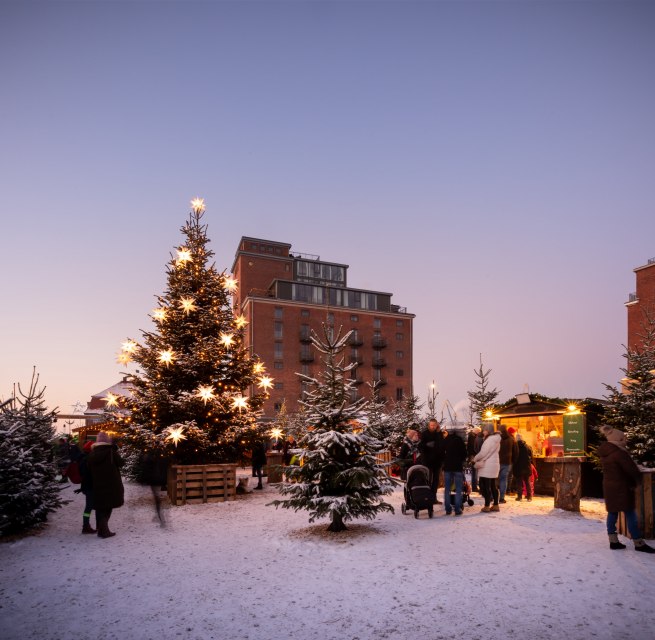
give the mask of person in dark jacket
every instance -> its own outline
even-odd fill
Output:
[[[266,464],[267,461],[266,456],[266,445],[263,440],[259,439],[253,443],[252,452],[252,467],[258,479],[258,484],[253,488],[257,490],[263,490],[262,477],[263,479],[263,468]]]
[[[93,479],[88,464],[88,457],[92,448],[93,442],[89,440],[84,444],[82,453],[78,460],[81,479],[80,489],[78,491],[82,493],[85,497],[85,505],[83,515],[83,523],[82,534],[92,534],[97,533],[97,529],[92,528],[90,524],[90,516],[94,508],[93,499]],[[96,527],[97,525],[97,512],[96,514]]]
[[[467,437],[467,454],[471,468],[471,483],[472,485],[471,490],[477,492],[479,491],[478,483],[477,470],[472,462],[475,455],[479,452],[483,439],[481,436],[481,429],[478,425],[474,427],[471,427]]]
[[[93,484],[93,498],[96,511],[97,535],[102,538],[112,537],[116,534],[109,530],[108,523],[114,508],[121,507],[124,503],[124,489],[120,472],[123,461],[118,452],[116,445],[112,444],[107,433],[99,432],[88,458],[88,465],[91,473]]]
[[[603,470],[603,492],[607,513],[607,531],[611,549],[615,550],[627,548],[618,539],[616,526],[619,512],[624,512],[628,530],[634,542],[635,550],[648,553],[655,553],[655,549],[646,544],[642,537],[639,529],[635,507],[635,489],[642,481],[641,472],[627,451],[624,432],[604,424],[600,429],[607,441],[601,444],[597,450]]]
[[[141,484],[149,486],[152,493],[156,516],[159,522],[162,527],[167,526],[161,508],[161,501],[160,490],[166,487],[168,466],[169,461],[158,452],[150,449],[142,454],[139,461],[139,474],[138,479]]]
[[[400,474],[401,480],[407,480],[407,472],[409,468],[417,463],[419,452],[419,446],[420,436],[418,430],[418,425],[412,425],[407,431],[400,448],[399,454],[397,462],[400,469]]]
[[[499,430],[501,438],[499,456],[500,469],[498,478],[499,490],[499,503],[506,503],[505,496],[508,485],[508,481],[512,466],[518,455],[518,450],[515,438],[508,430],[506,426],[501,423]]]
[[[455,515],[458,516],[462,514],[462,494],[464,479],[464,464],[467,458],[467,449],[464,441],[457,431],[453,431],[444,439],[444,454],[443,459],[444,481],[444,501],[446,514],[450,515],[452,511],[452,507],[450,497],[451,488],[454,483],[455,489]]]
[[[530,447],[525,442],[520,434],[517,434],[517,445],[518,453],[516,461],[513,466],[513,470],[517,491],[516,501],[522,501],[523,488],[524,484],[526,488],[526,501],[532,501],[532,490],[530,482],[532,471],[532,460],[533,456]]]
[[[419,462],[428,468],[430,472],[430,485],[434,495],[435,504],[442,504],[436,497],[439,484],[439,478],[443,462],[443,456],[444,438],[438,421],[434,418],[429,420],[428,427],[421,434],[419,446],[420,458]]]

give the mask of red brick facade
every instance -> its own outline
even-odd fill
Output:
[[[628,345],[629,349],[633,350],[640,345],[641,341],[639,336],[643,331],[643,324],[645,320],[645,313],[650,313],[655,320],[655,259],[652,259],[645,265],[634,270],[636,275],[636,290],[635,294],[631,294],[630,299],[626,304],[628,315]]]
[[[390,401],[413,394],[412,377],[413,315],[390,303],[391,294],[346,288],[347,265],[319,261],[317,256],[308,257],[288,253],[292,245],[250,238],[241,238],[232,271],[240,286],[234,298],[235,312],[243,314],[248,322],[245,330],[247,346],[265,362],[268,374],[274,379],[274,386],[264,407],[266,417],[272,417],[284,401],[288,411],[295,411],[302,392],[302,385],[297,372],[316,377],[322,368],[321,355],[312,347],[309,337],[311,329],[321,336],[323,323],[342,331],[342,335],[352,329],[357,330],[343,354],[346,363],[354,360],[360,363],[352,374],[357,384],[357,396],[370,397],[370,383],[377,379],[384,382],[379,395]],[[334,281],[298,277],[294,270],[299,270],[298,261],[318,270],[323,268]],[[326,304],[308,299],[297,299],[299,294],[311,297],[311,293],[324,295],[333,301]],[[345,302],[372,306],[377,308],[345,307]]]

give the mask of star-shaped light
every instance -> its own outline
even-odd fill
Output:
[[[270,432],[271,437],[277,440],[283,435],[283,431],[279,428],[273,428]]]
[[[169,350],[160,350],[158,358],[159,362],[167,366],[171,364],[174,360],[174,354],[172,350],[168,349]]]
[[[105,403],[106,401],[106,406],[109,407],[116,407],[118,406],[119,396],[116,395],[110,392],[109,391],[104,399]]]
[[[232,408],[235,409],[239,409],[239,412],[240,411],[247,408],[247,398],[243,396],[237,396],[232,399]]]
[[[152,313],[155,320],[162,321],[166,318],[166,313],[167,315],[166,309],[162,308],[156,308],[158,309],[154,309]]]
[[[224,346],[226,347],[230,347],[234,342],[234,336],[231,334],[221,333],[220,335],[220,339]]]
[[[259,379],[258,386],[264,389],[265,390],[271,387],[272,387],[273,379],[268,376],[263,376]]]
[[[235,292],[238,287],[238,281],[232,277],[230,276],[229,276],[225,278],[225,282],[224,284],[226,289],[230,292]]]
[[[116,359],[117,363],[124,365],[125,365],[129,364],[132,360],[132,359],[129,353],[123,351],[118,353]]]
[[[210,385],[199,385],[197,392],[197,397],[203,400],[206,405],[207,401],[215,397],[214,392],[214,387]]]
[[[265,365],[261,362],[255,362],[253,367],[253,371],[255,374],[259,374],[264,372],[265,370]]]
[[[204,199],[200,198],[194,198],[191,202],[191,206],[194,212],[196,213],[200,213],[204,212],[205,208]]]
[[[134,353],[137,349],[138,348],[138,344],[134,341],[130,339],[129,339],[122,343],[121,348],[123,352],[130,354]]]
[[[176,447],[179,441],[188,438],[182,434],[184,427],[180,426],[175,428],[169,427],[168,431],[169,431],[168,435],[166,436],[166,440],[172,440]]]
[[[180,265],[192,260],[192,255],[190,250],[185,247],[183,247],[177,250],[177,256],[176,265]]]
[[[197,310],[197,306],[195,304],[195,300],[192,298],[182,298],[179,303],[182,308],[187,315],[189,312]]]
[[[242,315],[241,315],[235,318],[235,324],[238,329],[240,329],[244,327],[248,322],[244,316]]]

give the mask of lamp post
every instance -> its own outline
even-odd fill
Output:
[[[436,386],[434,380],[433,380],[429,387],[427,400],[428,410],[428,415],[429,419],[436,419],[436,399],[438,395],[438,391],[436,390]]]

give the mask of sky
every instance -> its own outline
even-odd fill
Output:
[[[655,4],[648,2],[5,2],[0,2],[0,60],[3,90],[0,105],[0,192],[2,297],[0,319],[0,398],[9,398],[16,382],[26,388],[35,366],[49,406],[64,413],[119,380],[124,369],[114,361],[122,341],[151,327],[148,315],[165,286],[165,264],[178,244],[192,197],[205,197],[208,229],[218,268],[230,270],[241,235],[291,243],[293,250],[349,265],[349,286],[393,293],[392,301],[414,314],[414,392],[424,399],[434,379],[438,391],[437,406],[449,400],[464,418],[467,391],[474,388],[480,354],[502,401],[526,390],[556,397],[602,397],[620,378],[628,326],[624,304],[635,287],[634,270],[655,256],[655,83]]]
[[[602,499],[582,499],[580,514],[553,509],[553,498],[536,496],[532,502],[510,500],[498,513],[480,513],[481,497],[459,517],[447,516],[440,506],[431,520],[424,509],[418,519],[401,513],[402,486],[384,499],[396,508],[369,521],[356,520],[345,533],[327,533],[328,519],[309,524],[307,512],[276,509],[266,504],[281,496],[265,482],[264,489],[228,502],[180,506],[164,509],[166,527],[161,528],[155,518],[149,488],[127,483],[125,505],[112,513],[109,526],[116,536],[106,540],[80,533],[84,499],[66,485],[63,496],[71,501],[51,516],[44,532],[0,544],[0,636],[5,640],[56,640],[67,638],[170,640],[284,640],[291,637],[309,640],[387,640],[395,638],[498,640],[521,637],[549,640],[651,639],[654,604],[653,557],[633,550],[633,542],[622,537],[626,550],[609,550]],[[501,576],[504,599],[495,594]]]

